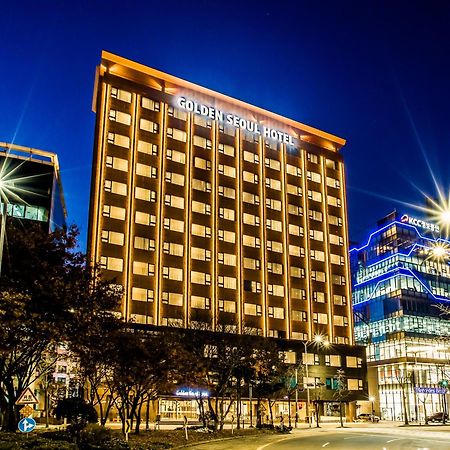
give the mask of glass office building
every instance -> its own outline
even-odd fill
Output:
[[[424,421],[426,416],[446,409],[445,389],[441,389],[441,381],[450,379],[450,341],[450,323],[437,306],[450,304],[450,268],[449,263],[450,251],[449,242],[439,236],[439,225],[407,215],[394,212],[379,222],[376,230],[369,235],[366,244],[350,249],[353,290],[353,305],[355,317],[355,336],[358,343],[367,345],[367,358],[369,369],[369,394],[375,397],[376,411],[386,420],[405,420],[405,412],[408,420]]]

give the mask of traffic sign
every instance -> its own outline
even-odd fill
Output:
[[[31,406],[27,405],[26,405],[20,409],[20,414],[24,417],[28,417],[32,415],[34,411],[34,410]]]
[[[26,433],[30,432],[34,430],[36,426],[36,423],[34,419],[32,418],[25,418],[21,420],[20,420],[18,424],[18,427],[21,432]]]
[[[17,405],[38,404],[39,402],[29,387],[25,389],[17,400],[15,405]]]

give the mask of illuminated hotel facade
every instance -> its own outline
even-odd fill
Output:
[[[90,217],[89,250],[91,260],[100,263],[105,275],[124,287],[123,318],[139,323],[159,326],[200,327],[217,330],[224,325],[232,332],[306,341],[319,334],[334,344],[352,345],[354,341],[350,292],[344,164],[339,150],[346,143],[343,139],[103,51],[101,64],[98,68],[93,106],[97,116]]]
[[[450,255],[449,242],[439,236],[439,225],[395,212],[378,222],[378,228],[368,236],[365,244],[350,250],[353,288],[353,303],[355,314],[355,334],[357,343],[367,346],[369,393],[375,400],[375,411],[385,420],[405,420],[405,412],[408,420],[416,420],[422,422],[433,413],[447,411],[448,392],[441,382],[450,380],[450,321],[444,317],[436,306],[440,304],[450,305],[450,272],[449,261]]]

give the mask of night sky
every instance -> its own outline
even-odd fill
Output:
[[[347,168],[350,232],[352,240],[361,238],[365,229],[373,227],[375,221],[395,209],[413,212],[401,203],[423,204],[425,193],[435,197],[436,191],[427,163],[446,193],[450,183],[450,3],[443,1],[296,1],[286,2],[216,1],[44,1],[14,2],[10,0],[2,3],[0,37],[0,140],[56,152],[59,158],[70,222],[79,224],[82,234],[82,247],[86,242],[87,222],[95,114],[91,110],[95,67],[99,62],[102,49],[109,51],[345,138],[347,142],[344,152]]]

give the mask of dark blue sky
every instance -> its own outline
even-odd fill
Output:
[[[358,238],[363,230],[394,208],[404,209],[400,202],[423,203],[423,196],[414,185],[431,195],[437,194],[424,158],[426,153],[433,170],[447,192],[450,179],[450,26],[450,8],[445,1],[270,1],[107,1],[60,1],[3,2],[0,39],[0,140],[58,152],[70,221],[81,225],[83,247],[86,237],[94,122],[91,106],[95,66],[99,63],[101,50],[107,50],[348,139],[344,150],[347,166],[350,232],[352,238]]]

